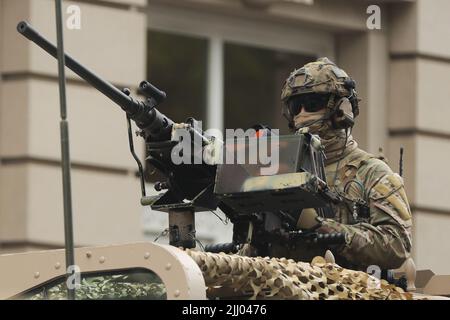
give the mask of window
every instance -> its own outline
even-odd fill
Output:
[[[147,70],[148,80],[162,90],[166,92],[167,98],[159,107],[160,111],[176,122],[183,122],[189,117],[193,117],[198,120],[204,119],[206,114],[206,92],[207,40],[198,38],[154,31],[148,31],[148,55]]]
[[[285,80],[292,70],[299,67],[308,62],[315,60],[315,57],[235,44],[225,43],[225,66],[224,70],[225,82],[225,128],[240,128],[247,129],[258,123],[269,125],[273,129],[280,129],[280,133],[288,134],[287,122],[281,114],[281,104],[280,100],[281,90]]]
[[[189,117],[193,117],[198,120],[204,120],[206,116],[206,98],[207,40],[200,38],[155,31],[148,31],[147,80],[167,93],[167,99],[157,108],[164,114],[175,122],[183,122]],[[145,172],[146,180],[153,183],[159,181],[165,181],[166,179],[150,165],[147,163]]]
[[[144,269],[134,269],[132,270],[127,270],[86,274],[82,274],[81,287],[76,290],[76,300],[166,300],[166,289],[160,278],[154,272]],[[18,299],[33,300],[60,300],[67,299],[67,291],[65,283],[66,280],[64,276],[50,283],[42,285],[18,297]]]
[[[315,60],[314,56],[269,49],[226,42],[222,47],[224,59],[223,64],[223,74],[214,74],[214,77],[223,77],[224,83],[223,89],[224,93],[223,103],[224,128],[248,128],[258,123],[267,124],[273,128],[279,128],[281,133],[288,133],[286,120],[281,116],[280,97],[281,89],[285,79],[293,69],[299,67],[308,62]],[[182,122],[190,116],[203,121],[203,129],[208,129],[206,103],[209,86],[207,82],[208,65],[208,52],[210,39],[151,30],[148,33],[148,48],[147,77],[149,81],[167,93],[167,99],[158,109],[176,122]],[[223,115],[212,115],[221,118]]]

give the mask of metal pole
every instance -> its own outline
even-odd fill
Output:
[[[207,83],[208,87],[207,106],[207,124],[208,128],[216,129],[222,132],[224,124],[224,70],[224,43],[222,39],[218,38],[214,38],[209,41],[208,56],[208,79]]]
[[[66,94],[65,61],[63,38],[62,0],[55,0],[57,37],[57,53],[58,63],[59,85],[60,107],[61,120],[60,121],[61,148],[62,168],[63,195],[64,207],[64,220],[65,242],[66,274],[68,280],[70,275],[68,268],[75,265],[74,256],[73,226],[72,219],[71,179],[70,170],[70,164],[69,131],[67,119]],[[67,286],[68,300],[75,300],[75,286]]]

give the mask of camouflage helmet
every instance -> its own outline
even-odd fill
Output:
[[[333,99],[327,106],[332,113],[336,101],[340,98],[347,97],[351,101],[354,116],[357,116],[359,112],[357,94],[355,88],[355,82],[349,77],[345,71],[336,66],[336,64],[325,57],[322,57],[313,62],[307,64],[299,69],[295,69],[286,80],[282,90],[281,98],[283,105],[283,114],[291,123],[294,115],[290,114],[288,106],[289,99],[296,96],[307,94],[331,94]]]

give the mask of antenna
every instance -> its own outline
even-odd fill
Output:
[[[402,147],[400,147],[400,151],[399,168],[399,174],[402,178],[403,176],[403,160],[404,148]]]
[[[67,117],[66,94],[65,61],[63,38],[62,5],[62,0],[55,0],[57,39],[57,49],[58,69],[60,108],[60,124],[62,171],[63,189],[64,213],[65,254],[66,262],[66,285],[68,285],[70,273],[68,271],[70,267],[75,265],[74,256],[73,228],[72,215],[71,181],[70,164],[69,131]],[[67,286],[68,300],[75,300],[75,286]]]

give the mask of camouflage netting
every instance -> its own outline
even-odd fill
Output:
[[[208,290],[212,291],[218,288],[225,288],[232,289],[236,296],[250,296],[252,300],[264,298],[314,300],[320,299],[383,300],[412,300],[412,295],[405,292],[400,288],[390,284],[384,280],[379,280],[367,273],[345,269],[336,264],[326,262],[324,258],[320,257],[315,258],[311,263],[297,262],[283,258],[276,258],[248,257],[221,253],[217,254],[190,250],[186,250],[202,270]]]

